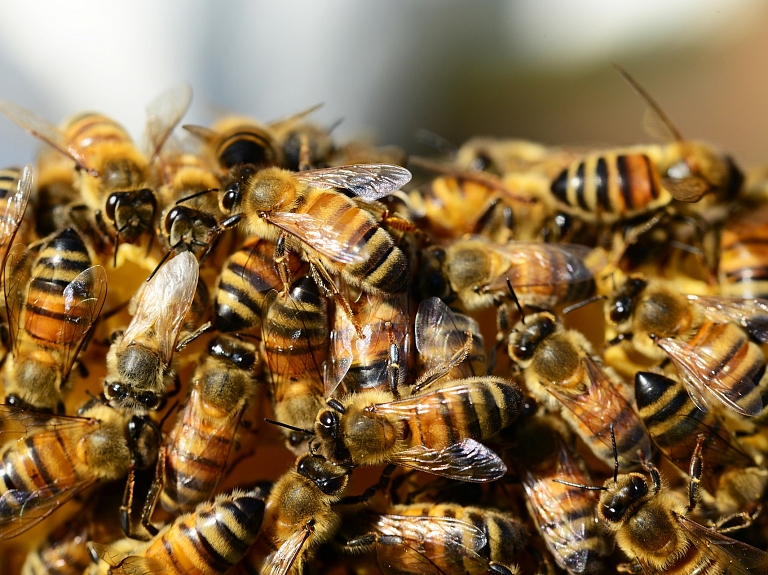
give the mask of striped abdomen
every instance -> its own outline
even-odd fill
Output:
[[[621,154],[608,152],[601,154],[591,155],[579,162],[574,162],[555,179],[551,186],[552,193],[559,202],[567,206],[585,220],[611,223],[662,207],[670,202],[672,198],[667,191],[662,188],[655,164],[648,155],[639,153]]]
[[[247,164],[260,168],[272,166],[278,164],[278,157],[272,137],[264,130],[258,126],[244,124],[228,130],[220,134],[218,139],[215,143],[213,151],[222,168],[229,169],[240,164]]]
[[[393,411],[387,407],[392,406],[397,414],[410,415],[401,422],[408,430],[406,435],[408,443],[412,445],[420,444],[432,449],[441,449],[460,442],[465,439],[484,440],[511,424],[517,416],[522,400],[522,393],[516,385],[502,378],[489,376],[450,381],[447,386],[387,404],[373,406],[372,412],[387,413]]]
[[[706,462],[706,472],[702,477],[702,482],[713,493],[712,487],[725,469],[732,468],[743,469],[754,466],[752,460],[735,446],[727,431],[722,426],[720,419],[712,410],[704,412],[696,407],[682,384],[678,380],[650,372],[637,372],[635,379],[635,396],[640,415],[654,443],[662,453],[684,473],[688,474],[691,456],[696,446],[698,435],[704,434],[703,452]]]
[[[407,259],[404,254],[395,244],[391,236],[377,224],[374,218],[367,212],[359,208],[343,195],[333,191],[312,189],[297,212],[311,215],[325,222],[329,228],[331,233],[338,236],[340,242],[355,249],[359,248],[363,257],[362,261],[355,263],[342,263],[334,262],[333,268],[338,268],[345,280],[352,285],[373,293],[395,294],[406,292],[409,284]]]
[[[31,280],[28,287],[26,302],[22,315],[22,331],[39,345],[54,349],[74,344],[82,335],[82,329],[73,329],[69,325],[81,318],[73,317],[71,311],[65,315],[65,301],[63,293],[68,284],[82,272],[91,266],[90,256],[80,236],[71,228],[67,228],[58,234],[47,244],[38,257],[31,270]]]
[[[226,260],[217,282],[214,299],[215,325],[219,331],[224,333],[258,331],[261,325],[262,307],[267,293],[273,289],[279,290],[283,287],[274,262],[275,243],[252,237]],[[297,275],[303,263],[289,251],[287,262],[291,274]]]
[[[726,221],[722,229],[720,240],[720,254],[718,270],[722,294],[741,298],[768,297],[768,206],[762,205],[757,208],[744,210]]]
[[[148,543],[138,556],[157,560],[168,575],[221,575],[241,560],[250,546],[255,541],[262,522],[264,511],[264,503],[259,491],[246,492],[236,491],[229,495],[220,495],[215,501],[202,504],[193,512],[181,516]]]
[[[94,562],[87,546],[90,537],[87,520],[81,521],[76,519],[77,523],[74,527],[69,523],[63,524],[47,537],[45,542],[29,553],[22,568],[21,575],[81,575]]]
[[[126,130],[114,120],[98,113],[87,112],[78,115],[67,121],[64,127],[64,132],[68,138],[86,153],[97,149],[106,143],[122,143],[134,146],[132,139]]]

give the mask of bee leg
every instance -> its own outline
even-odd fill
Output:
[[[388,464],[383,470],[378,482],[365,490],[362,494],[355,496],[348,496],[343,498],[335,504],[340,505],[350,505],[361,504],[366,502],[375,496],[378,492],[387,490],[390,484],[391,476],[397,468],[397,466],[393,464]]]
[[[364,340],[365,336],[362,330],[362,328],[356,321],[349,302],[339,291],[333,279],[320,261],[314,258],[308,258],[310,265],[310,272],[313,278],[320,288],[325,291],[328,297],[332,297],[345,313],[354,327],[359,338]]]
[[[180,352],[182,350],[193,341],[207,331],[212,328],[212,323],[209,321],[200,326],[196,329],[190,334],[180,341],[175,348],[176,352]]]
[[[385,327],[389,341],[388,376],[389,387],[395,400],[401,399],[398,390],[401,374],[400,355],[395,338],[391,322],[387,321]]]
[[[299,158],[298,165],[298,171],[306,171],[312,168],[311,160],[311,152],[306,134],[302,134],[300,137]]]
[[[119,514],[121,526],[123,531],[126,536],[131,537],[133,531],[132,527],[131,512],[133,504],[133,499],[135,483],[135,462],[132,460],[129,467],[129,472],[124,491],[122,503],[119,509]]]
[[[722,518],[713,525],[713,529],[720,533],[726,533],[743,529],[749,527],[755,521],[762,511],[762,504],[755,502],[746,509],[738,513]]]
[[[339,551],[346,554],[361,554],[367,551],[375,544],[380,541],[380,537],[375,533],[368,533],[338,545]]]
[[[290,271],[287,260],[288,254],[286,243],[286,237],[285,233],[281,233],[275,245],[274,256],[274,261],[281,281],[283,285],[283,293],[288,293],[292,280]]]
[[[704,462],[702,452],[703,445],[705,438],[704,434],[699,434],[696,445],[691,458],[689,470],[690,481],[689,482],[689,503],[688,510],[691,511],[695,509],[699,496],[700,481],[703,469]]]
[[[471,349],[473,338],[471,331],[465,331],[466,340],[464,346],[459,350],[448,360],[423,374],[415,383],[413,387],[413,392],[418,392],[440,379],[449,373],[451,369],[465,360]]]
[[[645,571],[641,564],[637,561],[633,561],[632,563],[622,563],[617,565],[616,569],[618,573],[625,573],[633,575],[642,575]]]
[[[162,446],[158,454],[155,476],[149,491],[142,511],[141,524],[151,536],[157,535],[158,529],[150,521],[163,489],[166,455],[166,447]]]

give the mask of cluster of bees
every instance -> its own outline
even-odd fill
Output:
[[[744,176],[733,161],[706,144],[684,139],[648,94],[620,69],[648,105],[664,144],[585,152],[515,140],[472,139],[456,149],[434,136],[445,157],[432,161],[357,142],[340,146],[304,112],[270,124],[231,115],[212,125],[175,131],[191,100],[189,88],[172,89],[150,105],[143,149],[113,119],[85,112],[58,127],[18,105],[0,101],[0,112],[46,144],[34,166],[0,171],[4,357],[0,417],[0,537],[4,542],[3,572],[29,575],[238,574],[279,575],[334,572],[453,575],[664,573],[721,575],[768,573],[768,539],[762,505],[768,483],[768,378],[763,345],[768,337],[768,207],[764,174]]]

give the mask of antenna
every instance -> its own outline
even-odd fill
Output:
[[[304,433],[308,435],[315,435],[314,431],[312,431],[294,426],[267,418],[264,418],[264,421],[273,425],[286,428],[290,430],[299,432]]]
[[[506,281],[507,285],[512,297],[515,304],[518,310],[521,315],[521,321],[525,326],[525,314],[517,296],[512,286],[510,279],[507,276]]]

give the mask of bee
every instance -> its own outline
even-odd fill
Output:
[[[330,135],[333,128],[327,129],[306,121],[305,117],[322,106],[320,103],[293,116],[280,121],[271,123],[269,129],[282,153],[282,167],[294,171],[302,171],[314,168],[326,167],[329,159],[335,150],[335,145]]]
[[[765,246],[768,238],[768,206],[761,204],[756,206],[750,205],[730,216],[722,226],[719,245],[718,277],[721,293],[726,296],[745,298],[768,297],[768,251]]]
[[[767,308],[764,300],[748,300],[709,296],[684,295],[672,284],[657,280],[647,280],[638,275],[630,275],[618,288],[609,301],[607,308],[607,320],[619,333],[618,339],[629,339],[636,350],[651,359],[660,361],[667,358],[674,364],[696,407],[706,412],[713,398],[741,416],[756,416],[762,414],[764,405],[768,405],[768,381],[764,377],[766,361],[763,353],[758,345],[750,341],[743,327],[762,340],[768,340],[764,320]]]
[[[593,153],[571,163],[552,181],[551,190],[554,199],[565,209],[579,218],[589,222],[612,224],[663,209],[673,201],[697,202],[707,193],[732,199],[739,190],[743,181],[743,174],[729,157],[718,154],[707,144],[685,139],[654,100],[626,71],[617,66],[618,71],[647,104],[656,127],[670,144],[659,146],[644,146]]]
[[[166,154],[160,157],[162,167],[161,171],[164,182],[158,193],[165,208],[160,214],[159,225],[161,242],[166,250],[175,252],[190,251],[200,260],[212,249],[211,243],[216,235],[218,208],[216,201],[208,194],[199,194],[199,192],[219,188],[221,184],[218,176],[197,154],[180,152],[173,154]],[[175,202],[183,199],[187,200],[179,205]]]
[[[329,362],[325,374],[325,397],[355,393],[370,389],[396,390],[405,384],[408,359],[410,355],[410,315],[408,311],[408,297],[404,294],[392,297],[362,293],[356,302],[351,302],[353,314],[362,327],[364,337],[359,337],[355,327],[340,307],[336,307],[333,329],[330,334]]]
[[[453,163],[460,169],[471,171],[484,171],[501,176],[505,176],[511,173],[531,173],[540,174],[550,180],[573,160],[574,154],[563,148],[550,148],[538,143],[526,140],[512,139],[500,139],[484,137],[474,137],[455,149]]]
[[[33,171],[31,166],[27,165],[23,169],[9,168],[0,171],[0,220],[0,264],[4,264],[9,250],[22,223],[33,187]]]
[[[391,392],[371,390],[345,397],[342,401],[328,400],[328,408],[320,411],[315,424],[315,434],[310,441],[310,452],[322,455],[331,460],[353,465],[395,464],[458,480],[480,482],[496,480],[505,473],[506,467],[497,455],[478,441],[490,437],[514,421],[522,404],[522,392],[513,382],[499,377],[487,376],[430,383],[427,391],[420,390],[417,382],[413,395],[395,401]]]
[[[94,399],[80,409],[78,417],[54,415],[36,412],[7,405],[0,405],[0,433],[2,440],[0,456],[0,540],[16,537],[40,522],[73,497],[101,481],[113,481],[125,476],[130,468],[145,469],[155,464],[160,438],[160,431],[148,420],[119,412]]]
[[[225,333],[246,333],[261,336],[261,323],[264,301],[269,291],[281,288],[281,280],[273,258],[276,244],[252,236],[225,261],[217,281],[214,294],[214,323],[219,331]],[[294,277],[301,275],[302,263],[294,254],[289,253],[286,260],[289,276]]]
[[[295,467],[282,475],[272,488],[266,503],[263,528],[254,544],[241,564],[241,570],[250,575],[277,575],[300,574],[307,562],[311,560],[317,547],[334,536],[340,527],[341,519],[333,506],[341,502],[349,480],[350,468],[333,463],[315,455],[305,454],[296,459]]]
[[[550,309],[557,304],[581,301],[591,296],[595,290],[595,275],[607,265],[602,251],[576,245],[523,242],[513,242],[501,245],[480,237],[454,241],[445,247],[434,246],[424,250],[418,276],[418,290],[422,297],[437,296],[449,303],[458,297],[467,310],[476,310],[490,307],[510,300],[507,279],[511,284],[521,305],[541,309]]]
[[[29,552],[22,568],[21,575],[82,575],[83,571],[91,565],[92,559],[87,547],[90,536],[89,522],[76,519],[74,525],[68,524],[63,524],[53,531],[42,544]]]
[[[294,173],[276,168],[255,171],[250,167],[233,170],[219,195],[219,207],[228,217],[221,225],[230,228],[244,218],[249,232],[262,238],[277,242],[283,248],[275,259],[280,264],[285,249],[296,253],[311,263],[329,291],[338,293],[329,274],[339,273],[348,284],[371,293],[395,294],[405,292],[408,287],[408,264],[402,251],[394,245],[392,237],[378,225],[375,219],[344,195],[329,188],[342,187],[367,200],[375,200],[399,188],[410,180],[410,172],[401,167],[383,164],[349,166]],[[346,302],[339,302],[347,308]]]
[[[635,376],[635,395],[640,416],[643,420],[656,447],[683,473],[689,474],[688,464],[699,437],[703,438],[702,442],[708,473],[702,479],[702,484],[708,492],[714,494],[713,506],[721,523],[738,518],[746,522],[752,522],[762,507],[759,502],[768,484],[768,471],[757,467],[752,459],[730,435],[719,417],[711,411],[705,412],[696,407],[679,381],[658,373],[640,371]]]
[[[768,554],[693,521],[687,515],[696,508],[697,476],[692,476],[689,485],[689,502],[687,507],[669,488],[664,487],[660,473],[651,463],[645,461],[644,468],[648,475],[637,472],[618,474],[618,462],[615,475],[598,488],[601,492],[598,510],[599,521],[609,531],[615,533],[617,543],[624,553],[635,561],[638,568],[631,572],[651,574],[678,573],[684,575],[706,575],[763,573],[768,571]],[[700,444],[692,456],[691,469],[702,469]]]
[[[172,362],[175,347],[186,316],[191,307],[198,283],[198,262],[190,252],[183,252],[163,265],[154,277],[145,286],[139,297],[135,313],[125,332],[117,332],[107,355],[107,376],[104,382],[104,395],[113,407],[128,410],[137,414],[143,414],[159,406],[167,385],[175,378]]]
[[[583,464],[572,452],[565,441],[571,437],[561,421],[550,415],[524,417],[511,428],[512,443],[507,452],[513,460],[525,491],[527,508],[547,547],[559,566],[573,575],[585,573],[595,575],[604,572],[606,557],[610,554],[611,548],[596,522],[596,507],[598,498],[594,491],[586,490],[553,481],[557,479],[573,484],[590,484],[589,475],[584,471]]]
[[[170,575],[222,575],[242,559],[248,549],[257,538],[265,512],[263,493],[260,489],[245,491],[237,489],[230,493],[218,495],[213,501],[201,503],[193,511],[179,516],[150,540],[142,543],[131,539],[123,539],[108,547],[91,545],[102,561],[91,566],[88,575],[125,575],[143,573],[164,573]]]
[[[437,572],[447,575],[471,575],[489,572],[500,575],[512,575],[520,572],[514,562],[514,554],[525,547],[528,534],[523,524],[509,515],[496,510],[450,504],[415,503],[417,504],[390,506],[381,513],[368,513],[356,522],[368,528],[369,532],[346,542],[343,547],[344,552],[359,554],[375,549],[381,570],[386,574]]]
[[[188,398],[167,438],[162,493],[159,500],[166,510],[176,514],[189,511],[212,496],[223,474],[242,416],[252,403],[256,393],[255,370],[258,364],[258,350],[254,344],[223,333],[212,340],[205,355],[192,376]]]
[[[62,409],[62,392],[78,354],[100,313],[107,295],[107,281],[105,269],[99,265],[93,266],[89,252],[76,230],[67,228],[51,238],[35,253],[18,244],[8,253],[4,273],[5,299],[12,353],[4,365],[4,375],[6,402],[12,405],[50,411]]]
[[[457,312],[455,313],[438,298],[434,297],[420,302],[415,319],[415,339],[421,366],[421,379],[442,371],[441,366],[452,364],[450,371],[441,376],[453,380],[485,375],[489,366],[484,346],[484,340],[478,323],[473,318]]]
[[[327,300],[322,296],[316,283],[307,275],[296,280],[288,293],[271,292],[266,296],[262,326],[266,372],[276,420],[297,428],[311,428],[322,406],[324,394],[323,367],[327,354],[328,338],[328,319]],[[306,445],[307,434],[286,428],[286,445],[295,452],[301,452]]]
[[[560,411],[562,417],[600,459],[610,464],[613,458],[609,428],[614,425],[618,441],[618,456],[623,465],[637,464],[638,452],[644,457],[650,457],[650,440],[638,415],[632,406],[631,393],[615,374],[600,365],[595,358],[591,345],[582,334],[575,330],[567,330],[548,311],[526,316],[515,326],[508,338],[508,353],[522,370],[527,388],[536,399],[542,402],[551,410]]]
[[[72,160],[75,173],[74,185],[79,193],[81,202],[91,210],[99,228],[113,239],[116,253],[121,239],[131,244],[152,230],[157,208],[157,199],[153,190],[150,166],[173,129],[186,111],[191,100],[191,91],[187,85],[163,93],[148,108],[148,121],[145,135],[148,142],[148,153],[144,154],[139,150],[123,127],[113,120],[101,114],[89,112],[73,116],[60,129],[27,109],[9,102],[0,102],[0,111],[27,132],[46,143]]]

